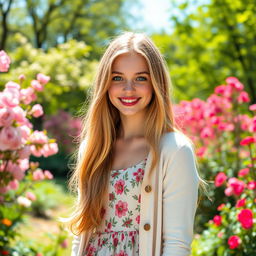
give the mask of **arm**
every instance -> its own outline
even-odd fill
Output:
[[[186,256],[190,255],[191,248],[190,246],[193,239],[193,230],[195,213],[197,205],[199,179],[195,163],[193,151],[190,145],[184,145],[168,160],[165,174],[163,180],[163,252],[162,256]]]

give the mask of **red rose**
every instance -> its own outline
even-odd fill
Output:
[[[245,146],[243,145],[248,145],[254,143],[255,141],[254,137],[250,136],[248,136],[243,139],[242,140],[240,143],[240,145]]]
[[[236,208],[239,208],[244,206],[246,202],[246,199],[244,198],[239,200],[238,200],[236,204]]]
[[[237,236],[236,235],[229,237],[228,242],[228,244],[230,249],[234,249],[238,247],[241,242],[241,239]]]
[[[226,181],[227,177],[225,173],[221,172],[220,173],[219,172],[215,178],[215,186],[218,187],[220,186]]]
[[[220,215],[216,215],[215,217],[214,215],[213,222],[214,222],[216,226],[220,226],[222,222],[222,217]]]
[[[242,209],[239,213],[237,217],[238,221],[241,223],[242,227],[246,229],[250,229],[253,225],[253,214],[251,210],[249,209]]]

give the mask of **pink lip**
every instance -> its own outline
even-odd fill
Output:
[[[123,98],[119,98],[121,103],[126,106],[132,106],[136,104],[137,104],[140,99],[141,98],[131,97],[121,97]],[[137,99],[137,101],[129,103],[124,102],[120,99],[129,99],[127,100]]]

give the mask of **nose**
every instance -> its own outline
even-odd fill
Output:
[[[135,88],[134,89],[134,85],[133,81],[127,80],[126,84],[125,82],[124,90],[134,90]]]

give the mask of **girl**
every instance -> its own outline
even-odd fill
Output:
[[[170,100],[169,91],[171,84],[165,62],[159,51],[154,44],[145,34],[125,32],[113,40],[105,52],[100,62],[94,83],[92,100],[86,115],[83,120],[83,128],[80,139],[80,144],[77,163],[69,181],[69,189],[79,191],[74,211],[69,219],[69,227],[74,235],[72,250],[72,256],[102,255],[129,256],[136,255],[145,256],[158,255],[173,256],[186,256],[190,254],[190,247],[193,237],[193,227],[198,197],[198,187],[205,182],[198,175],[195,155],[191,141],[180,131],[175,123],[172,105]]]

